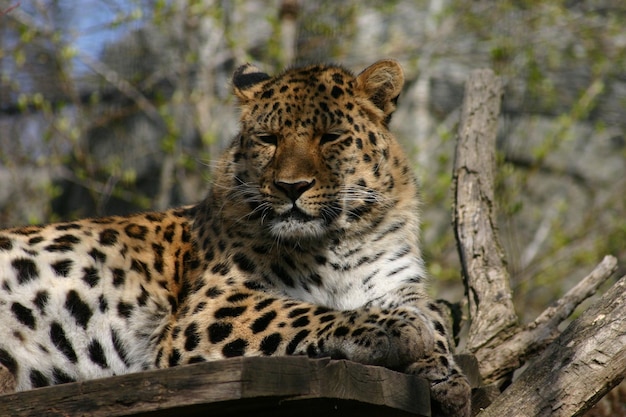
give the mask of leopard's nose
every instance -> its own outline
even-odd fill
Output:
[[[282,181],[274,181],[274,185],[288,197],[293,203],[306,191],[312,187],[315,183],[315,179],[309,181],[305,180],[292,182]]]

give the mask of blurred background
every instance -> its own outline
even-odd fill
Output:
[[[423,238],[427,262],[438,294],[454,302],[464,295],[451,223],[451,171],[456,131],[465,80],[474,68],[492,68],[504,80],[505,90],[499,127],[497,191],[500,239],[506,251],[518,313],[527,322],[592,269],[608,253],[619,257],[622,275],[626,270],[626,3],[615,0],[516,1],[414,0],[410,1],[290,0],[80,0],[0,0],[0,227],[171,207],[201,200],[211,179],[211,168],[221,149],[237,133],[237,112],[228,86],[234,68],[250,61],[272,74],[289,65],[323,62],[339,63],[357,72],[380,58],[393,57],[402,63],[408,79],[391,127],[410,155],[423,187]]]

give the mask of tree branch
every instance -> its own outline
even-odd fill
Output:
[[[453,221],[469,304],[469,310],[471,321],[467,345],[469,351],[474,352],[498,334],[514,326],[518,320],[513,307],[508,273],[505,267],[504,254],[497,237],[495,221],[495,209],[493,181],[495,168],[495,145],[502,90],[500,81],[491,70],[477,70],[472,73],[467,81],[459,129],[453,175],[455,196]]]
[[[127,80],[122,77],[115,71],[102,62],[91,58],[85,54],[79,54],[79,59],[95,73],[102,77],[123,94],[135,102],[138,106],[150,120],[158,126],[164,126],[163,120],[157,108],[145,97],[141,91],[134,86]]]
[[[484,411],[480,413],[480,417],[498,417],[510,414],[510,410],[515,410],[515,416],[550,416],[554,417],[579,416],[622,380],[626,369],[626,311],[623,307],[626,302],[626,276],[624,276],[606,292],[602,298],[588,309],[577,319],[534,361],[519,378]]]
[[[595,293],[617,268],[616,258],[608,256],[586,277],[527,326],[518,326],[511,298],[510,284],[503,251],[498,241],[494,195],[495,141],[501,91],[500,80],[489,70],[474,71],[467,82],[458,137],[454,170],[455,199],[454,206],[454,225],[467,293],[471,321],[467,348],[476,355],[484,382],[497,387],[532,357],[540,355],[520,377],[480,415],[487,417],[509,415],[513,409],[516,416],[563,416],[580,415],[623,378],[626,367],[626,310],[619,308],[626,300],[626,276],[559,336],[558,326],[569,317],[580,303]]]
[[[497,382],[515,370],[522,366],[531,355],[541,351],[559,335],[558,325],[569,317],[577,306],[596,292],[599,287],[617,270],[617,259],[612,256],[606,256],[600,264],[587,276],[571,289],[560,299],[541,313],[533,322],[513,333],[506,332],[493,338],[474,353],[480,365],[481,373],[485,382],[490,383]]]

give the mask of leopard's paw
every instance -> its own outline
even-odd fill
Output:
[[[452,358],[446,355],[435,355],[433,357],[413,363],[406,370],[406,372],[426,378],[430,382],[431,390],[432,406],[433,416],[450,417],[469,417],[471,414],[471,388],[467,379],[460,371],[454,362]]]
[[[435,344],[432,331],[419,321],[407,319],[404,314],[393,314],[372,313],[368,315],[360,316],[358,320],[351,319],[351,326],[341,325],[333,331],[330,343],[336,346],[335,351],[346,358],[359,363],[382,366],[393,369],[402,369],[419,359],[432,355]]]

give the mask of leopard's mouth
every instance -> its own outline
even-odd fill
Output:
[[[299,241],[319,238],[326,234],[327,228],[324,219],[307,214],[298,208],[294,207],[284,213],[276,215],[270,222],[270,230],[272,234],[282,240],[289,241]]]
[[[316,218],[306,213],[299,208],[294,205],[291,209],[286,212],[281,214],[276,217],[276,220],[280,221],[295,222],[299,222],[303,223],[311,221],[316,219]]]

